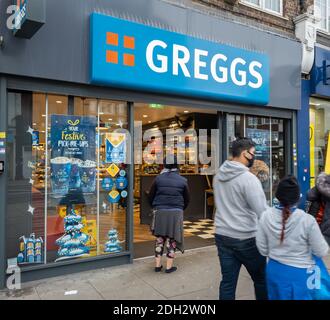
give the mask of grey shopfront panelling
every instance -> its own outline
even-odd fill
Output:
[[[5,25],[6,17],[5,13],[8,5],[12,4],[12,0],[3,0],[0,4],[1,19],[0,32],[5,38],[4,48],[0,50],[0,73],[4,73],[89,84],[89,17],[92,12],[98,12],[153,25],[166,29],[225,43],[255,51],[261,51],[269,55],[271,68],[270,73],[270,106],[283,108],[300,109],[300,80],[301,46],[298,42],[260,30],[229,21],[224,21],[218,17],[204,14],[191,9],[187,9],[166,3],[160,0],[91,0],[87,1],[67,0],[47,0],[46,23],[31,40],[27,40],[14,38],[11,31],[7,29]]]

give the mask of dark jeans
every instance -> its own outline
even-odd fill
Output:
[[[235,300],[235,294],[241,266],[244,265],[251,277],[254,283],[255,293],[257,300],[268,300],[265,275],[266,267],[266,258],[260,255],[256,246],[255,238],[245,239],[247,240],[241,240],[223,236],[216,234],[215,238],[219,256],[222,275],[222,279],[219,290],[219,300]]]

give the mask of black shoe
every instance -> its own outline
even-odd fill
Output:
[[[177,269],[177,267],[171,267],[170,269],[166,269],[165,272],[167,273],[171,273],[176,271]]]
[[[155,267],[155,272],[160,272],[162,270],[163,266],[159,266],[161,267]]]

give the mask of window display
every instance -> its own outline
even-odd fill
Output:
[[[310,103],[310,170],[310,180],[311,188],[314,187],[316,178],[322,171],[326,170],[326,164],[328,148],[327,149],[328,144],[330,129],[330,101],[315,98],[311,98]]]
[[[231,155],[231,143],[237,138],[246,136],[252,139],[256,145],[256,156],[254,164],[251,170],[259,179],[261,182],[269,204],[273,201],[276,187],[281,178],[285,176],[284,143],[284,121],[280,119],[261,117],[238,115],[228,115],[227,118],[228,154]]]
[[[9,92],[8,143],[9,174],[7,224],[7,259],[17,257],[17,263],[21,266],[31,266],[42,263],[53,263],[69,259],[73,259],[126,251],[126,213],[128,190],[126,156],[126,136],[122,131],[128,127],[126,103],[103,100],[25,92]]]

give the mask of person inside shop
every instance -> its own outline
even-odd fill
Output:
[[[155,272],[160,272],[163,268],[161,260],[164,252],[165,246],[167,251],[166,273],[172,273],[178,269],[173,264],[176,250],[184,251],[183,242],[184,238],[183,223],[183,211],[187,208],[190,199],[187,179],[181,176],[180,177],[178,164],[176,156],[173,156],[172,159],[168,158],[164,159],[164,168],[161,172],[155,179],[151,187],[149,194],[149,198],[153,211],[153,217],[151,227],[152,234],[156,237],[155,246]]]
[[[330,246],[330,175],[323,172],[319,174],[316,180],[316,184],[313,188],[308,191],[307,196],[307,201],[306,212],[310,214],[315,217],[320,227],[321,231],[327,242]]]
[[[322,234],[315,218],[304,211],[297,208],[297,205],[300,199],[300,188],[297,179],[293,176],[287,176],[280,181],[275,195],[280,203],[266,210],[260,219],[256,239],[259,252],[264,256],[269,258],[266,271],[266,277],[269,300],[312,300],[311,290],[308,287],[308,279],[311,275],[310,268],[317,263],[313,256],[319,257],[323,257],[328,254],[329,247]]]
[[[268,208],[265,195],[260,181],[249,169],[253,166],[255,155],[255,144],[251,139],[245,138],[239,138],[232,142],[232,155],[231,159],[224,162],[213,180],[214,196],[216,206],[215,223],[216,230],[215,237],[221,269],[222,277],[219,289],[219,300],[234,300],[238,280],[241,266],[245,266],[254,283],[256,300],[267,300],[267,292],[265,275],[266,259],[258,252],[255,239],[258,220],[263,212]]]

